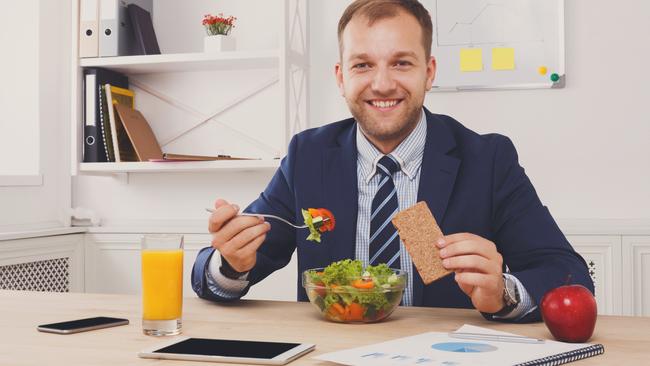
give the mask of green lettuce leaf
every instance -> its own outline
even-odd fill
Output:
[[[310,233],[308,237],[307,238],[308,241],[314,241],[320,243],[321,239],[320,240],[321,235],[320,231],[314,226],[313,219],[311,215],[308,210],[302,209],[301,210],[304,220],[305,226],[306,224],[308,228]]]

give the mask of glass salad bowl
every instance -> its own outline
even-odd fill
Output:
[[[343,260],[333,263],[325,268],[317,268],[304,271],[302,275],[302,284],[306,291],[310,301],[319,311],[325,319],[336,322],[349,323],[364,323],[377,322],[387,318],[401,302],[408,274],[404,271],[390,268],[384,264],[362,268],[361,262],[357,260]]]

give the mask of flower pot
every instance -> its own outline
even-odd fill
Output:
[[[235,51],[235,40],[232,36],[228,35],[212,35],[204,37],[204,52],[211,53],[226,51]]]

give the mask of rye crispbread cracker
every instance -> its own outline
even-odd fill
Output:
[[[427,285],[451,272],[443,267],[436,242],[440,237],[444,236],[435,219],[425,202],[421,201],[415,205],[405,210],[400,212],[393,217],[392,222],[412,259],[423,281]]]

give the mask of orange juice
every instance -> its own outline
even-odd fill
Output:
[[[182,313],[183,253],[183,249],[167,250],[143,249],[141,253],[142,265],[143,320],[169,320],[180,319]]]

